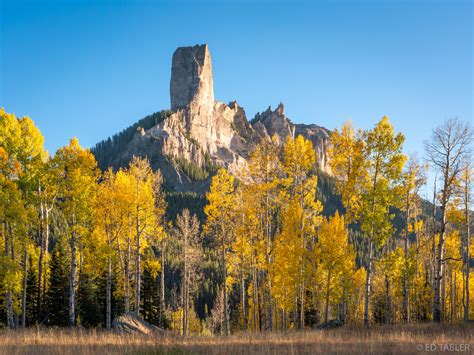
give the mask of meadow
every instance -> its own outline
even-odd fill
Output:
[[[432,324],[377,326],[367,328],[359,326],[325,330],[288,331],[284,333],[241,333],[228,336],[194,336],[182,337],[170,332],[163,335],[122,334],[100,330],[89,330],[78,328],[30,328],[23,330],[0,330],[0,354],[157,354],[300,354],[319,353],[323,354],[342,353],[373,354],[428,353],[442,353],[457,352],[469,354],[474,350],[474,324],[465,324],[440,325]]]

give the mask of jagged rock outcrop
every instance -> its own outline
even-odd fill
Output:
[[[327,154],[327,148],[331,132],[327,129],[313,124],[309,125],[303,124],[293,124],[289,118],[285,115],[283,102],[282,104],[281,102],[273,112],[270,107],[262,113],[257,114],[253,121],[253,127],[263,135],[270,137],[276,136],[279,142],[284,142],[288,136],[295,137],[299,135],[303,136],[311,141],[315,150],[319,167],[322,171],[328,174],[331,174]]]
[[[173,55],[170,86],[171,114],[151,128],[139,129],[124,149],[118,153],[118,157],[112,160],[116,166],[123,166],[134,155],[148,156],[153,168],[161,170],[168,185],[173,189],[179,191],[205,191],[209,185],[209,178],[194,182],[182,165],[186,162],[188,169],[191,164],[196,169],[205,169],[209,163],[224,166],[234,173],[238,173],[246,164],[248,158],[256,145],[275,136],[280,143],[288,137],[300,134],[312,140],[321,170],[329,173],[326,148],[330,133],[327,129],[314,125],[293,124],[285,114],[284,106],[281,102],[274,111],[270,107],[265,111],[256,115],[250,123],[244,109],[235,101],[227,104],[214,100],[211,54],[207,45],[198,45],[191,47],[179,47]]]
[[[286,116],[284,112],[284,106],[281,102],[274,111],[272,111],[270,105],[267,110],[262,113],[258,113],[254,119],[254,127],[263,126],[263,128],[256,128],[265,135],[270,137],[277,136],[279,141],[282,142],[289,136],[294,136],[295,130],[294,131],[295,126],[291,122]]]

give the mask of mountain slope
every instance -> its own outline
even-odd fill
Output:
[[[170,86],[171,110],[162,111],[146,117],[113,137],[99,143],[92,149],[102,170],[110,167],[116,169],[127,165],[134,155],[148,157],[153,168],[161,170],[169,189],[175,191],[190,191],[202,193],[209,187],[210,176],[217,166],[224,166],[235,174],[246,165],[247,159],[256,145],[275,136],[281,143],[289,136],[302,135],[311,140],[317,155],[320,170],[326,173],[330,173],[327,160],[326,147],[331,131],[316,125],[293,124],[285,114],[283,104],[279,104],[274,111],[270,107],[265,111],[258,114],[249,122],[244,109],[235,101],[227,104],[214,100],[214,94],[211,56],[207,45],[197,45],[192,47],[179,47],[173,55]]]

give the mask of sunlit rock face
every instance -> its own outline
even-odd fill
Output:
[[[180,47],[173,53],[170,88],[171,106],[171,110],[176,110],[194,103],[200,107],[212,108],[214,104],[213,79],[212,74],[212,65],[211,58],[208,46],[206,45],[196,45],[192,47]]]
[[[232,171],[237,171],[245,165],[248,155],[260,138],[254,131],[247,119],[244,109],[235,102],[227,104],[214,100],[211,54],[207,45],[198,45],[191,47],[182,47],[177,49],[173,55],[170,87],[171,107],[175,112],[164,122],[160,128],[167,133],[164,153],[170,156],[181,156],[201,166],[204,161],[203,154],[208,154],[214,162],[225,166]]]
[[[209,178],[202,181],[192,181],[184,172],[176,162],[183,159],[201,168],[209,161],[215,164],[228,168],[232,173],[237,174],[246,166],[248,158],[257,144],[275,137],[278,142],[283,143],[288,136],[294,137],[300,134],[311,140],[317,155],[319,167],[326,173],[330,173],[327,160],[326,149],[330,135],[330,130],[314,125],[293,124],[285,113],[284,105],[280,103],[273,111],[271,107],[261,113],[257,114],[250,124],[244,109],[236,101],[225,104],[214,99],[213,79],[211,55],[208,46],[204,44],[190,47],[180,47],[173,53],[170,86],[170,94],[172,114],[165,120],[147,130],[140,129],[121,156],[124,160],[136,154],[148,156],[153,167],[161,170],[169,186],[178,191],[205,191],[209,185]]]
[[[257,114],[254,120],[253,128],[264,136],[271,137],[276,137],[278,142],[283,143],[288,136],[293,137],[301,135],[307,139],[311,140],[316,153],[317,161],[320,170],[328,174],[331,174],[327,154],[327,149],[331,132],[327,129],[313,124],[293,124],[289,118],[285,115],[283,102],[282,104],[281,102],[273,112],[270,106],[265,112]]]

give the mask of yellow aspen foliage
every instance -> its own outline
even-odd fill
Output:
[[[347,292],[352,275],[355,270],[355,253],[348,240],[348,233],[345,226],[344,218],[336,211],[335,215],[323,221],[318,230],[318,241],[315,249],[316,257],[319,262],[318,272],[320,273],[323,285],[325,305],[325,321],[328,321],[330,304],[338,304],[343,296],[343,291]]]
[[[96,192],[96,182],[99,176],[96,160],[90,151],[82,148],[75,137],[70,140],[69,145],[59,148],[53,160],[54,169],[58,172],[59,180],[60,181],[58,199],[68,225],[69,232],[67,236],[70,248],[70,281],[69,304],[69,325],[75,325],[76,321],[77,262],[79,255],[91,234],[94,216],[94,208]]]
[[[289,277],[296,283],[294,287],[298,289],[297,303],[299,304],[299,314],[298,327],[304,327],[305,319],[305,310],[308,304],[306,297],[306,291],[311,286],[311,279],[317,269],[314,260],[314,254],[310,252],[313,248],[317,228],[321,222],[322,203],[316,199],[317,177],[315,169],[316,158],[311,141],[307,140],[303,136],[299,136],[295,139],[288,137],[283,148],[282,163],[283,176],[280,180],[279,198],[281,199],[283,215],[281,217],[283,225],[280,235],[280,252],[285,246],[291,249],[289,256],[293,255],[294,259],[290,262],[294,264]],[[295,273],[294,266],[299,268],[299,277]],[[277,255],[273,259],[277,263]]]
[[[302,210],[298,203],[292,201],[285,210],[283,217],[283,229],[276,237],[275,242],[273,260],[274,260],[270,270],[273,288],[273,295],[279,307],[284,310],[289,310],[293,308],[298,292],[298,288],[301,284],[304,276],[301,271],[303,267],[307,252],[304,247],[303,236],[301,232],[300,226],[302,215]]]
[[[234,184],[234,177],[225,169],[220,169],[213,178],[211,183],[210,192],[206,194],[208,202],[204,209],[204,212],[207,217],[206,223],[204,226],[204,233],[216,240],[216,242],[224,248],[227,248],[232,240],[233,231],[234,227],[232,223],[235,211],[234,195],[233,194],[235,189]]]
[[[359,323],[363,321],[364,313],[364,298],[366,275],[366,269],[361,267],[354,272],[350,278],[349,287],[347,293],[347,315],[346,322],[351,323]]]
[[[229,333],[227,288],[228,290],[227,276],[227,252],[233,241],[235,236],[235,214],[234,177],[225,169],[221,168],[212,179],[210,190],[206,195],[208,203],[203,210],[207,218],[203,228],[203,233],[213,239],[217,245],[221,256],[222,277],[224,281],[223,294],[223,314],[224,332],[225,336]]]
[[[340,130],[336,128],[331,135],[331,141],[328,149],[329,163],[333,174],[336,181],[336,185],[341,196],[342,201],[346,211],[346,222],[350,222],[359,209],[360,198],[359,197],[364,185],[366,179],[365,160],[363,152],[364,144],[363,133],[360,129],[356,131],[351,122],[347,121],[343,125]]]

